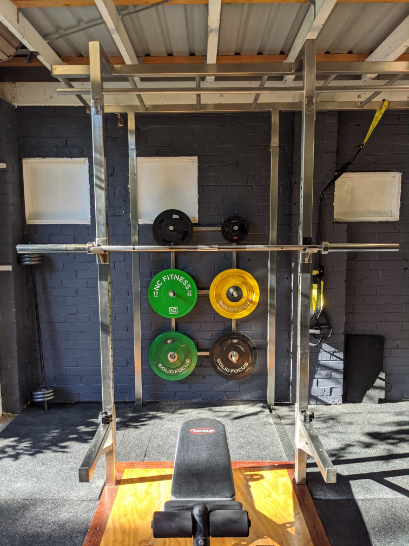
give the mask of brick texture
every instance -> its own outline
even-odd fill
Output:
[[[383,243],[400,243],[400,252],[372,254],[356,253],[348,255],[347,269],[346,319],[345,332],[351,334],[381,335],[385,338],[384,353],[384,367],[386,382],[386,400],[409,399],[409,324],[408,320],[409,264],[409,114],[405,112],[386,112],[363,150],[350,170],[354,172],[369,171],[391,171],[402,172],[402,180],[400,218],[398,222],[348,223],[348,242]],[[355,113],[344,112],[339,114],[339,146],[337,160],[338,167],[353,154],[365,136],[373,116],[370,112]]]
[[[12,265],[12,271],[0,271],[0,395],[2,399],[2,408],[4,412],[17,413],[28,403],[30,364],[27,360],[28,349],[27,340],[30,312],[27,306],[26,293],[29,279],[28,268],[18,265],[15,245],[22,241],[23,220],[21,200],[20,174],[17,141],[17,124],[15,110],[12,106],[0,99],[0,162],[6,163],[6,169],[0,172],[0,265]]]
[[[324,299],[324,309],[332,328],[332,333],[327,342],[310,349],[310,404],[342,404],[342,382],[344,363],[343,349],[344,341],[346,253],[323,255],[323,266],[325,270]],[[319,112],[316,117],[315,136],[314,183],[313,241],[316,242],[319,197],[320,193],[333,176],[336,168],[338,112]],[[292,207],[293,211],[292,232],[292,240],[295,245],[298,241],[301,156],[301,114],[296,114],[294,126],[294,149],[293,190]],[[347,242],[346,226],[333,224],[333,200],[331,194],[324,194],[322,209],[322,240],[334,242]],[[293,313],[296,318],[297,284],[297,256],[295,254],[292,262],[294,301]],[[296,376],[297,331],[294,323],[292,335],[292,362],[293,376]],[[295,402],[295,380],[292,386],[292,401]],[[318,268],[318,261],[316,257],[313,261],[313,268]]]
[[[311,404],[338,404],[342,402],[344,357],[344,333],[377,333],[385,336],[385,367],[389,400],[408,398],[408,356],[406,295],[408,290],[407,245],[408,187],[407,143],[408,114],[393,112],[385,115],[353,170],[399,170],[404,172],[400,223],[336,225],[333,221],[333,194],[330,190],[323,201],[323,239],[335,242],[397,241],[403,244],[402,253],[380,255],[339,254],[325,256],[325,308],[333,329],[328,341],[311,350],[310,389]],[[199,161],[199,222],[203,225],[219,225],[224,217],[237,213],[248,219],[250,227],[249,243],[266,243],[268,239],[270,152],[270,115],[253,113],[228,115],[136,116],[138,157],[198,155]],[[59,401],[101,400],[97,287],[95,259],[87,255],[47,255],[37,274],[47,382],[56,386]],[[250,376],[238,382],[224,380],[214,373],[207,358],[201,356],[194,372],[182,381],[168,382],[153,374],[148,362],[148,351],[154,337],[170,329],[170,321],[152,312],[147,297],[147,288],[153,275],[170,266],[170,255],[152,253],[141,256],[143,400],[264,400],[266,392],[267,256],[261,253],[238,253],[238,266],[254,274],[260,286],[261,296],[257,309],[248,317],[238,322],[238,329],[253,338],[259,350],[259,364]],[[17,108],[19,150],[22,157],[88,157],[90,161],[90,193],[93,200],[91,135],[90,120],[81,108],[30,108]],[[315,186],[314,233],[316,229],[318,196],[335,171],[356,149],[371,122],[372,113],[326,113],[317,113],[314,182]],[[130,254],[116,254],[111,258],[115,396],[117,400],[132,400],[134,396],[132,291]],[[277,253],[277,345],[276,388],[278,401],[294,401],[296,333],[292,325],[296,295],[296,255]],[[280,117],[280,139],[278,239],[281,244],[296,242],[299,218],[300,135],[300,114],[282,113]],[[130,243],[127,128],[118,126],[115,116],[107,116],[106,144],[110,235],[112,244]],[[208,350],[213,340],[230,329],[230,322],[214,312],[207,297],[199,296],[197,305],[189,315],[177,320],[177,329],[191,336],[197,343],[199,350]],[[232,266],[229,254],[180,253],[175,266],[190,273],[200,289],[207,288],[218,273]],[[87,242],[95,238],[94,212],[91,206],[91,225],[27,226],[23,240],[36,243]],[[29,367],[30,385],[38,381],[38,353],[28,304],[26,331],[30,340]],[[196,233],[192,243],[222,242],[221,236],[213,233]],[[141,226],[140,244],[154,243],[150,226]]]
[[[197,155],[199,159],[199,223],[205,225],[220,225],[224,217],[236,213],[248,219],[250,226],[249,243],[267,243],[269,215],[270,121],[267,114],[234,115],[137,116],[137,150],[140,157]],[[59,401],[96,400],[101,398],[97,291],[95,259],[86,255],[48,255],[37,273],[47,382],[56,385]],[[143,400],[215,400],[230,399],[253,400],[266,399],[267,256],[260,253],[239,253],[237,265],[255,275],[261,290],[260,303],[252,315],[238,322],[238,330],[247,334],[256,342],[259,352],[259,364],[251,375],[239,382],[229,382],[214,373],[207,358],[200,357],[195,370],[187,379],[177,382],[164,381],[151,371],[148,361],[149,346],[157,335],[170,329],[170,321],[152,312],[147,297],[147,288],[153,275],[170,266],[169,254],[142,254],[141,263]],[[92,177],[90,118],[79,108],[18,108],[20,153],[25,157],[89,157]],[[130,254],[114,254],[111,265],[115,396],[117,400],[132,400],[134,396],[132,291]],[[107,116],[106,143],[110,235],[112,244],[130,243],[127,128],[118,126],[115,116]],[[290,340],[289,334],[291,289],[288,269],[289,257],[278,257],[278,300],[277,399],[288,400]],[[200,350],[208,350],[213,340],[230,329],[230,322],[214,312],[207,297],[199,296],[198,303],[191,313],[177,321],[177,330],[192,336]],[[291,231],[291,211],[288,200],[291,194],[293,114],[282,114],[280,131],[280,150],[279,241],[289,242]],[[218,273],[231,267],[231,255],[219,253],[213,254],[183,253],[177,257],[177,267],[190,273],[200,288],[207,288]],[[86,242],[95,238],[94,213],[91,209],[91,226],[58,225],[26,227],[26,240],[37,243]],[[224,242],[220,235],[201,233],[192,242]],[[141,226],[141,244],[153,243],[150,226]]]

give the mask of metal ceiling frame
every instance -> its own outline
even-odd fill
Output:
[[[253,77],[273,76],[291,74],[302,75],[302,66],[295,62],[285,63],[261,63],[239,64],[234,63],[212,64],[170,64],[162,65],[158,64],[124,65],[109,65],[110,74],[102,74],[102,82],[114,79],[134,77],[145,78],[190,78],[211,76],[218,77]],[[394,75],[398,74],[409,75],[409,61],[380,61],[366,62],[320,62],[317,66],[316,75],[358,76],[371,73]],[[52,67],[51,74],[57,78],[62,77],[72,79],[90,79],[90,65],[56,65]]]
[[[302,57],[296,58],[293,62],[257,64],[243,64],[163,65],[111,65],[108,57],[101,48],[101,54],[106,68],[102,75],[101,95],[196,95],[196,105],[167,105],[145,106],[143,100],[140,108],[129,105],[107,107],[117,113],[133,111],[146,113],[199,111],[203,112],[216,111],[238,111],[281,110],[280,103],[266,104],[257,104],[258,98],[263,94],[273,95],[282,92],[304,92],[304,87],[300,86],[289,87],[285,84],[266,87],[267,78],[288,75],[293,79],[303,74],[303,66]],[[409,61],[390,62],[386,61],[366,62],[323,62],[316,66],[315,86],[317,75],[327,77],[323,84],[315,88],[315,98],[323,93],[371,92],[373,98],[386,91],[409,91],[409,84],[394,86],[393,83],[409,73]],[[90,72],[90,65],[58,65],[52,67],[52,76],[59,78],[63,77],[67,80],[88,79]],[[246,94],[255,97],[248,105],[232,104],[206,105],[201,103],[201,96],[208,94],[218,95],[235,94]],[[352,77],[375,73],[382,74],[390,74],[394,77],[387,83],[380,85],[363,85],[362,80],[352,80],[346,85],[330,85],[336,76]],[[262,78],[259,87],[213,87],[205,85],[207,81],[216,77],[223,78],[249,78]],[[102,85],[114,81],[133,81],[133,78],[154,80],[171,79],[167,88],[156,87],[120,88],[112,88]],[[80,94],[84,96],[91,94],[91,88],[58,89],[58,93],[64,95]],[[175,87],[178,78],[192,78],[192,87]],[[355,103],[354,108],[371,107],[370,100]],[[327,108],[331,101],[316,103],[317,108]],[[225,82],[227,86],[236,82]],[[295,103],[292,109],[297,110],[301,107],[296,108]]]
[[[302,63],[298,58],[293,62],[257,64],[238,64],[166,65],[111,65],[107,56],[101,52],[107,69],[102,76],[102,84],[115,80],[129,81],[136,77],[140,80],[145,78],[154,79],[165,79],[192,78],[192,87],[172,87],[178,84],[172,81],[167,88],[160,87],[138,88],[138,94],[143,95],[153,94],[190,95],[194,94],[197,98],[195,105],[157,105],[144,108],[127,105],[107,107],[109,111],[120,113],[129,111],[150,113],[171,112],[177,113],[193,111],[200,112],[258,111],[281,110],[280,103],[266,104],[257,104],[259,96],[263,94],[273,95],[280,92],[303,92],[303,87],[299,86],[288,87],[284,84],[265,87],[267,78],[281,75],[302,76]],[[391,85],[400,78],[409,74],[409,62],[404,61],[394,62],[380,61],[382,62],[340,62],[334,63],[324,62],[317,64],[316,75],[327,76],[326,81],[315,89],[316,97],[323,93],[352,92],[372,92],[373,98],[384,91],[402,91],[409,90],[409,84],[396,86]],[[224,104],[214,105],[202,104],[200,98],[203,94],[249,94],[255,96],[252,104]],[[201,84],[203,78],[210,78],[261,78],[260,87],[211,87]],[[347,85],[330,85],[336,76],[351,77],[374,73],[383,74],[390,74],[395,77],[384,85],[363,85],[361,80],[353,80]],[[67,80],[88,79],[91,70],[88,65],[58,65],[52,67],[52,76],[59,78],[63,77]],[[137,95],[135,88],[111,88],[102,86],[101,91],[102,95]],[[61,94],[74,94],[89,95],[91,91],[86,88],[74,88],[73,90],[65,89],[57,90]],[[374,104],[367,100],[355,103],[351,108],[378,107],[378,103]],[[327,109],[330,102],[316,102],[317,109]],[[291,109],[298,110],[301,106],[294,103]],[[331,108],[344,107],[340,103]],[[400,103],[400,107],[404,108],[408,106]]]
[[[302,93],[305,90],[299,86],[290,87],[284,86],[265,87],[256,89],[253,87],[203,87],[197,88],[196,86],[190,88],[186,87],[180,88],[163,88],[159,87],[155,88],[140,88],[137,90],[129,88],[102,88],[102,95],[134,95],[138,93],[145,94],[158,94],[162,95],[167,94],[197,95],[212,94],[254,94],[255,90],[259,94],[271,94],[285,92],[298,92]],[[315,93],[327,93],[354,92],[358,91],[367,92],[402,91],[409,90],[409,81],[408,84],[395,86],[390,84],[378,85],[368,85],[320,86],[315,89]],[[69,89],[64,88],[62,89],[57,89],[58,94],[63,95],[91,95],[91,88],[85,88],[77,89],[79,88]]]

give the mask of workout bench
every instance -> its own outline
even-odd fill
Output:
[[[235,501],[235,489],[230,455],[224,426],[220,421],[213,419],[193,419],[184,423],[180,429],[177,444],[171,490],[171,500],[164,503],[164,511],[158,511],[153,514],[152,528],[154,538],[182,538],[193,537],[193,546],[210,546],[209,537],[248,537],[250,524],[247,512],[240,502]]]

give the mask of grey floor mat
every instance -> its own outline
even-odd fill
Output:
[[[39,408],[28,408],[0,432],[0,546],[81,546],[95,510],[104,481],[103,461],[98,465],[90,484],[80,484],[77,479],[79,466],[98,424],[99,402],[69,405],[55,405],[47,412]],[[409,508],[408,456],[409,450],[408,403],[373,405],[315,406],[315,426],[339,473],[338,485],[325,485],[313,461],[308,462],[308,481],[310,490],[332,546],[407,546],[409,533],[407,513]],[[263,403],[231,403],[216,405],[152,403],[134,411],[133,404],[117,404],[117,461],[173,460],[178,430],[182,422],[193,417],[208,417],[220,419],[226,428],[232,460],[293,460],[294,407],[276,407],[272,416]]]
[[[47,413],[41,408],[30,407],[4,428],[0,433],[0,546],[81,546],[98,503],[99,496],[104,484],[104,466],[102,460],[98,465],[90,484],[78,483],[78,469],[98,425],[99,402],[82,404],[52,405]],[[117,404],[117,461],[173,460],[179,427],[184,421],[193,417],[213,417],[221,420],[226,425],[232,460],[283,460],[284,454],[266,407],[259,403],[238,404],[234,402],[212,406],[173,404],[150,404],[134,411],[133,404]]]
[[[0,542],[2,546],[81,546],[85,538],[97,504],[96,500],[57,501],[44,499],[40,500],[14,500],[0,501]]]
[[[206,417],[219,419],[225,426],[232,460],[286,460],[280,441],[266,406],[260,403],[231,403],[209,407],[200,404],[185,406],[169,404],[149,404],[141,409],[137,409],[127,422],[127,429],[120,441],[118,448],[118,460],[128,461],[141,460],[149,461],[168,460],[174,460],[178,432],[182,423],[188,419]]]
[[[326,485],[312,458],[308,458],[308,486],[322,521],[333,546],[369,545],[380,546],[408,546],[409,528],[407,515],[409,504],[409,474],[408,470],[409,442],[408,402],[375,405],[349,404],[338,406],[314,406],[315,417],[314,425],[338,472],[338,484]],[[282,407],[273,409],[287,434],[288,440],[293,446],[294,432],[294,408]]]

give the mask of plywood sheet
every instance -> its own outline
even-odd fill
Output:
[[[298,500],[300,493],[294,484],[289,466],[285,464],[243,467],[244,463],[233,469],[236,488],[236,497],[248,511],[252,525],[249,538],[211,538],[211,546],[308,546],[328,544],[324,533],[323,541],[313,541],[307,525],[309,515],[305,513],[307,506],[300,497],[303,511]],[[170,500],[170,491],[173,468],[128,468],[124,470],[101,541],[97,543],[104,546],[191,546],[192,539],[153,539],[151,527],[152,515],[155,510],[161,510],[165,501]],[[307,510],[315,510],[311,501]],[[310,529],[314,529],[315,524]]]

